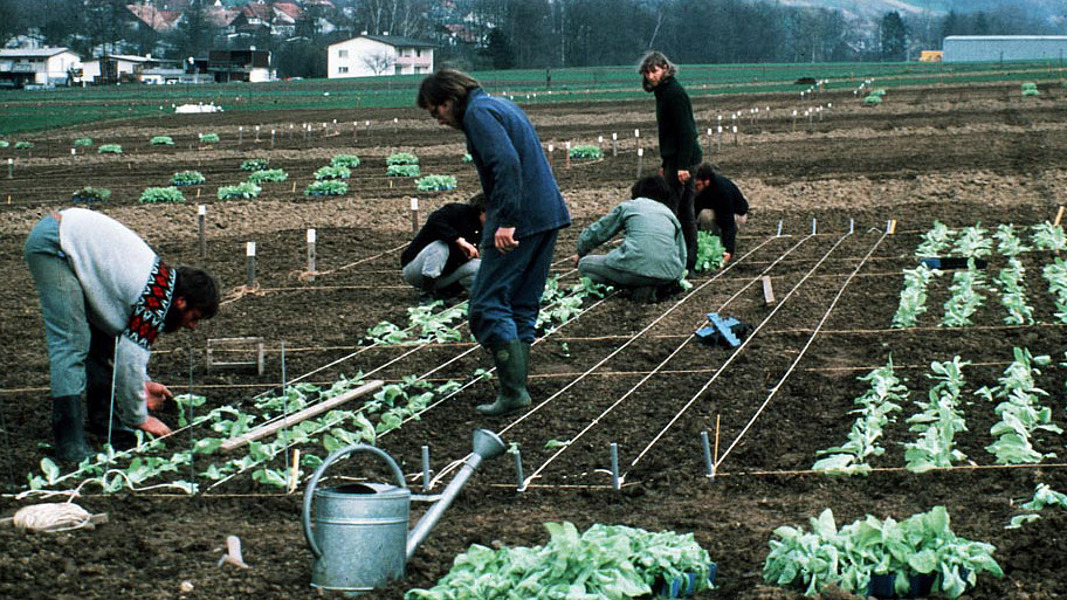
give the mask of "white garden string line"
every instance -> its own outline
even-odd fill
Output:
[[[756,412],[730,445],[726,449],[715,461],[713,465],[713,473],[718,471],[719,466],[732,451],[756,421],[803,358],[808,350],[814,342],[822,327],[829,318],[833,310],[858,271],[865,265],[865,261],[860,263],[845,281],[826,310],[818,325],[794,360]],[[869,258],[890,233],[886,232],[876,241],[868,253]]]
[[[696,293],[717,280],[719,276],[734,267],[731,265],[682,298],[619,347],[554,394],[519,417],[500,432],[502,434],[514,427],[553,401],[640,338],[645,333],[683,304]],[[560,455],[573,445],[573,442],[595,427],[603,417],[612,411],[635,391],[658,372],[658,368],[650,373],[607,408],[576,435],[571,438],[570,442],[552,454],[529,476],[524,479],[522,489],[526,489],[533,480],[539,477],[541,472]],[[734,265],[739,263],[778,237],[772,236],[740,258]],[[678,353],[688,340],[680,345],[658,366],[661,367]],[[787,255],[813,236],[808,236],[800,241],[784,254]],[[753,281],[759,281],[758,275]]]
[[[759,331],[765,327],[775,315],[802,286],[809,278],[852,233],[850,231],[840,238],[809,271],[805,276],[801,278],[779,302],[775,307],[720,366],[718,371],[710,378],[636,456],[630,464],[631,469],[637,465],[688,410],[718,378],[735,359],[740,356]],[[880,241],[875,243],[876,248]]]

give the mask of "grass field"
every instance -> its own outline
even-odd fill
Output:
[[[226,111],[325,110],[410,106],[421,75],[272,82],[157,86],[135,85],[0,92],[0,137],[104,120],[145,116],[173,111],[172,105],[203,102],[221,105]],[[795,83],[803,77],[824,81],[826,89],[854,89],[867,79],[880,86],[928,85],[934,83],[954,84],[993,81],[1063,81],[1064,64],[1058,62],[1035,61],[998,63],[861,63],[684,65],[680,77],[692,96],[802,91],[807,86]],[[632,66],[589,68],[552,70],[550,88],[544,70],[485,71],[473,74],[493,93],[510,94],[523,103],[637,99],[645,97]]]

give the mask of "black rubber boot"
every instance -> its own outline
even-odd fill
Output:
[[[59,462],[77,464],[93,454],[84,438],[83,422],[84,416],[80,396],[53,397],[52,425],[55,447],[55,457]]]
[[[526,385],[528,370],[529,345],[517,340],[513,340],[491,349],[500,385],[500,390],[494,403],[478,405],[477,410],[483,414],[493,416],[505,415],[529,406],[531,401]]]
[[[87,405],[86,431],[104,443],[111,443],[114,450],[125,450],[136,446],[137,440],[134,430],[123,425],[117,414],[112,415],[111,406],[111,384],[112,372],[109,364],[97,354],[91,353],[87,363],[88,384],[86,393]]]

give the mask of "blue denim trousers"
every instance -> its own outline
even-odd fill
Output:
[[[536,325],[541,299],[551,266],[558,234],[557,229],[519,239],[519,245],[508,253],[502,253],[490,245],[483,245],[481,251],[482,261],[470,295],[469,308],[469,319],[472,331],[479,344],[490,349],[517,339],[531,344],[536,336]]]
[[[91,348],[105,353],[114,347],[114,340],[91,325],[87,317],[85,296],[80,283],[60,246],[58,220],[50,214],[40,221],[31,232],[24,247],[24,256],[35,282],[46,328],[46,335],[50,364],[50,384],[53,397],[80,395],[86,389],[87,365]],[[95,363],[105,364],[111,356],[101,356]]]
[[[458,267],[450,274],[442,276],[443,271],[451,252],[449,245],[443,241],[438,240],[429,244],[418,253],[415,258],[404,267],[402,272],[404,280],[415,288],[424,289],[426,277],[435,279],[434,290],[442,290],[455,283],[459,283],[465,290],[469,292],[479,269],[481,260],[476,258],[469,260]]]

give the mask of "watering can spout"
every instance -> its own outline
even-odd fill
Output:
[[[460,471],[444,490],[439,498],[419,521],[407,536],[406,556],[409,560],[418,547],[425,539],[454,499],[483,460],[494,458],[503,454],[506,450],[506,446],[500,437],[495,433],[486,429],[476,429],[473,434],[473,451],[466,459]]]

